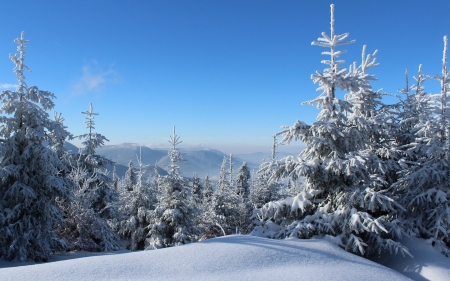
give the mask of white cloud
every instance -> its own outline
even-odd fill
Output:
[[[108,84],[117,83],[118,81],[118,76],[117,72],[113,69],[113,65],[111,65],[106,69],[102,68],[95,60],[93,62],[82,67],[82,74],[80,78],[74,83],[71,93],[73,96],[77,96],[82,95],[93,92],[98,93],[102,92],[103,88]]]
[[[0,85],[0,89],[13,89],[17,88],[18,85],[14,84],[5,83],[1,83]]]

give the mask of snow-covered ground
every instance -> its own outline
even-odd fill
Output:
[[[346,252],[335,245],[322,239],[302,240],[295,239],[275,240],[250,236],[238,235],[217,238],[182,246],[158,250],[134,252],[84,253],[67,253],[53,256],[52,262],[39,264],[0,262],[0,280],[159,280],[349,280],[409,280],[406,276],[379,264]],[[435,259],[423,265],[419,260],[417,270],[423,270],[432,264],[431,271],[436,275],[427,275],[430,280],[450,280],[450,260],[442,256],[442,260],[445,264],[434,264]],[[400,265],[396,268],[401,270],[404,259],[393,256],[395,261],[384,259],[387,263]],[[439,257],[431,248],[424,258],[429,259],[430,255]],[[417,280],[429,280],[416,273],[413,277]],[[421,246],[425,247],[425,243],[417,243]]]
[[[401,241],[410,251],[414,258],[404,257],[399,254],[392,255],[388,253],[385,253],[380,257],[372,259],[376,262],[387,266],[404,274],[414,280],[420,281],[431,280],[450,280],[450,258],[447,258],[429,244],[426,240],[415,238],[403,238]]]

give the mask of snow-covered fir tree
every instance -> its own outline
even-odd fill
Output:
[[[135,186],[137,182],[135,169],[132,161],[130,161],[128,165],[128,168],[125,174],[125,183],[127,190],[131,191],[133,187],[134,186]]]
[[[177,164],[183,160],[182,156],[177,147],[181,142],[175,132],[175,127],[172,135],[169,141],[171,148],[168,153],[171,161],[169,168],[169,175],[165,176],[160,179],[161,193],[154,211],[152,211],[152,223],[148,226],[149,230],[149,237],[146,242],[146,249],[155,249],[175,246],[188,243],[194,241],[200,231],[194,223],[197,212],[195,208],[189,204],[191,195],[189,187],[186,182],[180,174],[180,166]]]
[[[109,141],[107,138],[99,133],[93,132],[95,128],[94,116],[99,115],[98,113],[94,113],[92,103],[91,103],[88,111],[82,112],[82,114],[86,115],[86,127],[90,132],[79,136],[80,139],[84,139],[81,143],[85,146],[79,153],[74,155],[73,167],[76,169],[81,169],[86,170],[86,174],[88,178],[96,178],[95,181],[90,182],[91,188],[86,191],[92,193],[89,197],[91,201],[91,208],[103,218],[108,218],[113,217],[114,211],[114,202],[117,198],[117,194],[112,189],[112,180],[106,167],[114,165],[114,162],[100,155],[96,154],[95,150],[99,147],[103,146],[105,141]],[[83,185],[83,179],[79,178],[80,182],[77,183],[81,186]]]
[[[207,175],[204,180],[204,184],[203,195],[202,194],[203,200],[201,201],[205,201],[205,198],[211,198],[211,197],[213,193],[213,187],[210,180],[209,179],[209,175]]]
[[[142,156],[140,154],[137,160],[139,169],[134,182],[125,176],[125,183],[120,192],[120,196],[119,209],[121,217],[116,227],[119,235],[126,243],[126,247],[131,250],[141,250],[145,249],[145,242],[147,238],[148,232],[147,226],[151,223],[151,210],[153,210],[156,203],[156,199],[153,193],[154,191],[149,183],[144,181],[143,177],[144,173],[142,160]]]
[[[68,202],[64,201],[59,205],[65,211],[65,221],[67,226],[64,228],[59,228],[58,231],[69,243],[69,249],[93,251],[101,251],[118,250],[120,246],[119,240],[107,222],[113,218],[117,217],[117,210],[116,203],[118,198],[109,173],[106,168],[115,164],[112,161],[95,153],[95,149],[103,145],[107,139],[102,135],[92,131],[95,129],[94,116],[99,114],[93,112],[93,107],[90,103],[90,110],[82,113],[86,115],[86,123],[89,133],[79,136],[79,138],[84,138],[83,142],[84,148],[77,153],[72,155],[71,162],[71,170],[68,176],[71,181],[77,186],[73,193],[73,201]]]
[[[394,185],[402,197],[401,201],[406,208],[402,215],[406,221],[409,234],[427,239],[445,255],[450,257],[450,241],[449,237],[450,231],[450,189],[449,185],[450,179],[449,171],[450,157],[449,145],[450,141],[450,73],[447,68],[448,39],[445,35],[441,75],[429,76],[423,75],[420,66],[415,88],[411,89],[416,92],[405,100],[404,120],[402,124],[411,135],[409,143],[403,146],[404,156],[400,161],[402,168],[398,182]],[[425,78],[437,80],[440,84],[440,93],[432,95],[426,95],[422,85]]]
[[[324,54],[331,57],[321,62],[329,66],[322,72],[318,71],[312,75],[313,82],[319,84],[318,90],[323,92],[316,99],[304,103],[320,108],[320,112],[316,121],[310,126],[300,120],[283,132],[283,143],[288,143],[293,140],[301,140],[307,147],[295,158],[290,156],[276,162],[277,169],[273,169],[273,163],[269,162],[262,166],[262,172],[270,172],[272,179],[291,176],[294,181],[300,177],[305,177],[305,190],[298,195],[264,205],[260,212],[263,225],[256,227],[253,233],[273,237],[281,237],[292,236],[302,238],[309,238],[315,235],[332,235],[337,244],[349,251],[364,255],[386,250],[397,251],[408,254],[407,249],[395,240],[404,234],[401,222],[397,217],[402,207],[395,201],[386,185],[386,177],[380,174],[376,164],[383,165],[365,138],[370,130],[354,127],[348,115],[355,114],[354,118],[374,116],[377,93],[372,91],[368,80],[373,78],[365,73],[368,66],[374,66],[374,61],[363,53],[363,63],[358,67],[354,63],[348,70],[339,66],[345,61],[338,58],[346,52],[336,48],[355,41],[345,41],[349,34],[336,35],[334,29],[334,5],[331,5],[331,33],[329,37],[325,32],[313,45],[329,48]],[[275,231],[269,232],[271,223],[268,218],[282,225]],[[338,90],[350,93],[347,101],[337,97]],[[358,100],[358,107],[349,102]],[[364,123],[368,118],[360,118]],[[282,212],[287,209],[289,214]]]
[[[197,173],[194,173],[192,178],[191,181],[191,190],[192,196],[194,199],[195,204],[199,204],[202,200],[203,194],[203,187],[201,183],[201,181]]]
[[[232,174],[232,160],[225,156],[222,163],[217,184],[206,212],[207,215],[203,222],[208,237],[213,237],[228,234],[232,234],[236,232],[236,227],[238,224],[238,207],[240,200],[239,196],[238,196],[236,187],[232,186],[230,181],[233,177],[229,176]]]
[[[116,165],[114,165],[112,176],[113,185],[113,189],[116,193],[119,189],[120,179],[118,175],[117,174]]]
[[[246,234],[250,232],[252,226],[251,223],[251,217],[253,206],[249,199],[250,195],[250,185],[249,181],[251,180],[250,170],[245,161],[239,168],[237,172],[236,181],[238,200],[239,200],[237,214],[238,216],[236,220],[237,224],[237,232],[242,234]]]
[[[68,250],[81,250],[94,252],[101,251],[119,250],[120,246],[120,241],[116,234],[112,231],[110,226],[106,220],[102,218],[92,207],[92,202],[96,200],[96,195],[92,191],[92,186],[99,182],[95,174],[91,174],[85,169],[78,167],[72,170],[68,177],[72,181],[78,184],[72,194],[72,200],[68,201],[59,201],[60,207],[64,212],[64,224],[57,227],[56,230],[59,236],[64,238],[67,242],[67,246]]]
[[[10,54],[10,58],[15,65],[14,70],[17,77],[18,85],[15,91],[6,90],[0,93],[1,107],[0,151],[0,256],[8,260],[20,260],[47,261],[52,253],[65,249],[65,243],[57,237],[54,230],[57,224],[62,224],[63,215],[56,203],[57,198],[63,200],[68,198],[70,183],[61,172],[67,168],[58,155],[63,150],[58,146],[69,134],[61,122],[50,119],[47,111],[54,107],[54,94],[41,90],[35,86],[29,87],[25,81],[24,71],[30,69],[24,64],[25,56],[26,41],[22,32],[20,38],[14,40],[18,45],[18,54]],[[44,142],[50,143],[52,148],[48,147]]]
[[[223,189],[229,189],[231,184],[230,185],[229,176],[229,169],[227,169],[228,160],[226,156],[224,156],[219,173],[219,177],[218,181],[216,185],[216,190]]]
[[[257,178],[253,180],[253,183],[250,189],[250,199],[251,203],[254,208],[261,208],[265,204],[271,201],[280,199],[279,196],[279,189],[280,185],[276,179],[272,180],[270,178],[270,173],[267,171],[271,171],[275,172],[274,167],[272,164],[272,168],[270,168],[266,171],[258,173]]]
[[[250,169],[248,167],[246,162],[244,162],[239,168],[237,172],[237,176],[236,180],[237,190],[238,194],[243,196],[244,198],[248,198],[250,191],[250,185],[249,181],[251,177],[250,173]]]

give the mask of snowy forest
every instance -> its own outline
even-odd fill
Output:
[[[144,176],[144,167],[139,155],[131,159],[125,176],[119,177],[114,168],[114,162],[95,152],[109,140],[95,128],[95,118],[101,118],[92,105],[82,113],[86,118],[86,132],[76,136],[68,131],[62,114],[53,112],[55,95],[36,86],[27,86],[25,57],[27,44],[24,33],[17,39],[17,54],[10,55],[18,85],[15,91],[1,91],[0,147],[0,258],[11,261],[48,261],[52,254],[68,251],[113,251],[125,248],[134,251],[166,248],[232,234],[246,234],[276,239],[326,237],[345,250],[364,257],[383,252],[400,253],[410,257],[409,249],[399,241],[403,237],[416,237],[425,239],[445,256],[450,257],[450,72],[447,68],[448,38],[444,36],[441,75],[427,75],[421,64],[412,80],[407,69],[404,81],[399,81],[400,92],[392,94],[399,100],[389,105],[383,102],[384,93],[371,87],[376,77],[371,70],[377,66],[376,51],[371,52],[363,45],[360,62],[354,62],[345,67],[341,57],[346,53],[340,46],[354,43],[347,33],[336,35],[334,28],[334,8],[332,4],[330,34],[323,33],[312,45],[325,48],[324,69],[311,74],[312,82],[318,85],[319,97],[303,103],[320,109],[315,123],[307,124],[299,120],[275,133],[271,159],[262,163],[255,177],[245,162],[234,172],[232,156],[224,158],[217,182],[194,175],[190,178],[181,176],[183,156],[179,149],[181,139],[173,126],[173,133],[168,140],[171,146],[168,155],[171,161],[166,175],[160,175],[157,168],[151,177]],[[306,147],[299,154],[278,159],[276,155],[277,146],[300,140]],[[82,139],[83,148],[74,153],[66,151],[64,143],[76,138]],[[425,80],[435,80],[440,86],[440,93],[428,93],[424,87]]]

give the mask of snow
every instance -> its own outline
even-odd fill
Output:
[[[407,277],[393,270],[371,261],[352,254],[323,239],[314,239],[304,240],[294,239],[276,240],[244,235],[236,235],[216,238],[181,246],[157,250],[133,252],[82,253],[68,253],[52,256],[51,262],[38,264],[26,263],[15,263],[0,261],[0,275],[2,280],[116,280],[242,280],[292,280],[296,279],[309,280],[409,280]]]
[[[403,257],[399,254],[391,255],[387,253],[373,259],[376,262],[389,267],[415,280],[420,281],[430,280],[437,281],[445,281],[450,280],[450,258],[447,258],[434,248],[425,239],[411,238],[405,238],[400,241],[410,250],[410,252],[415,258]]]

